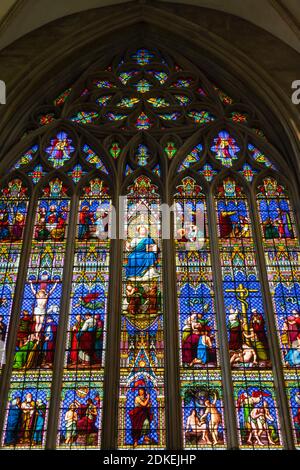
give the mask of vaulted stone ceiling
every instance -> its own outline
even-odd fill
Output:
[[[53,0],[0,0],[0,50],[24,35],[56,19],[86,10],[112,5],[133,2],[148,3],[152,5],[156,3],[152,0]],[[162,0],[158,3],[179,3],[214,9],[238,16],[264,29],[300,52],[300,0]]]

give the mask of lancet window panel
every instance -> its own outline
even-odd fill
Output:
[[[56,343],[56,338],[60,315],[60,305],[62,293],[66,243],[68,228],[70,204],[67,187],[58,177],[54,177],[42,189],[42,193],[37,204],[31,249],[22,299],[15,349],[12,367],[11,386],[7,407],[5,431],[3,444],[7,446],[26,448],[44,447],[45,443],[50,396],[50,386],[52,378]],[[32,433],[31,424],[35,421],[35,431]],[[18,413],[22,419],[15,420]]]
[[[165,448],[165,434],[164,375],[165,371],[163,322],[164,321],[162,295],[163,291],[162,280],[161,236],[161,216],[160,207],[161,201],[157,188],[146,175],[140,175],[134,181],[132,185],[128,188],[125,225],[126,239],[123,244],[122,304],[120,356],[119,429],[119,448]]]

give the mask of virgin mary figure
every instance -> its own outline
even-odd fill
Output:
[[[126,276],[128,280],[132,278],[140,280],[148,280],[154,277],[160,276],[155,268],[158,259],[157,246],[154,240],[149,236],[147,227],[143,225],[137,227],[138,237],[132,239],[132,241],[127,243],[126,247],[130,252],[127,259],[126,272]]]

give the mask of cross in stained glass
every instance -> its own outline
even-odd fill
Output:
[[[241,310],[243,322],[245,330],[245,332],[248,336],[249,332],[249,327],[248,323],[247,314],[248,305],[247,298],[248,298],[250,293],[258,292],[258,290],[256,289],[249,289],[244,286],[241,283],[237,288],[233,289],[225,289],[225,292],[231,293],[235,293],[236,297],[241,303]],[[246,344],[250,346],[251,344],[248,338],[246,336]]]

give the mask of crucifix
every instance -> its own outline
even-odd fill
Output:
[[[242,284],[238,284],[240,285],[235,289],[226,289],[225,292],[232,292],[236,294],[236,298],[241,302],[241,313],[243,324],[243,329],[247,336],[249,333],[249,328],[247,315],[248,305],[247,299],[249,295],[249,293],[254,292],[258,292],[258,290],[256,289],[249,289],[242,285]],[[252,345],[251,344],[249,338],[245,338],[245,341],[248,346]]]

